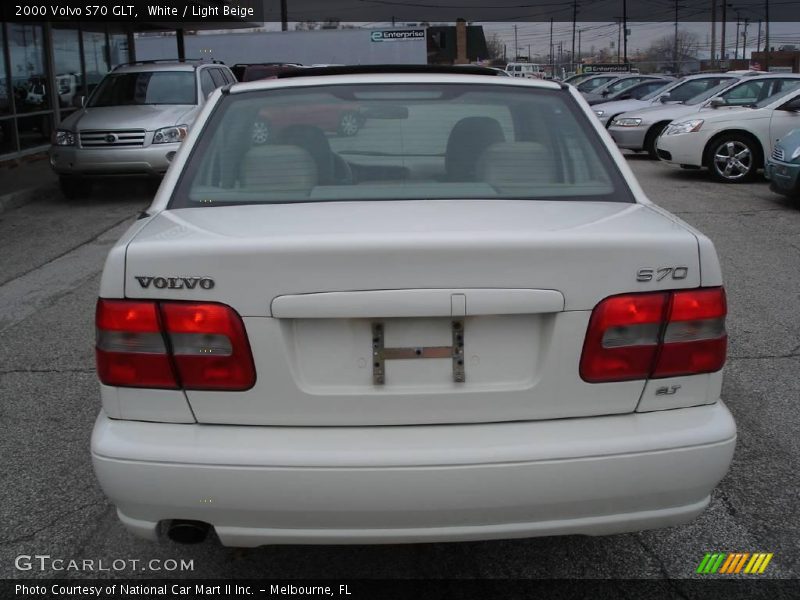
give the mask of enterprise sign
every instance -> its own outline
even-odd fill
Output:
[[[416,41],[425,40],[426,35],[424,29],[415,29],[411,30],[380,30],[371,32],[370,36],[372,42],[412,41]]]
[[[586,64],[582,66],[582,73],[606,73],[627,72],[631,71],[631,64]]]

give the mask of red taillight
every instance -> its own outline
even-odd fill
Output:
[[[580,363],[580,376],[586,381],[592,383],[669,377],[718,371],[725,363],[727,340],[724,324],[726,309],[724,288],[705,288],[692,290],[622,295],[605,299],[596,306],[591,317]]]
[[[96,349],[98,374],[102,383],[113,386],[202,390],[243,390],[251,388],[255,381],[255,371],[249,344],[241,318],[232,308],[220,304],[110,300],[99,299],[96,313],[97,340]]]
[[[726,358],[727,338],[725,327],[725,317],[727,313],[726,296],[723,288],[712,288],[673,292],[669,318],[664,332],[661,350],[652,377],[667,377],[719,371],[723,366]]]
[[[251,352],[242,321],[238,314],[229,307],[220,304],[172,303],[163,302],[161,307],[165,328],[170,339],[172,351],[184,388],[195,390],[247,390],[255,383],[255,372]]]

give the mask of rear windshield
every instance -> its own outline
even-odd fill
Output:
[[[190,71],[157,71],[155,72],[135,72],[111,74],[105,77],[92,96],[89,106],[94,107],[121,106],[126,105],[191,105],[196,103],[195,75]]]
[[[221,99],[199,139],[171,201],[170,208],[235,204],[334,201],[478,199],[581,200],[634,202],[632,196],[603,143],[571,96],[563,90],[545,90],[499,85],[427,84],[376,84],[319,86],[230,94]]]

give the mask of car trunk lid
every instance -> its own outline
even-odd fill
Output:
[[[580,380],[578,365],[591,309],[603,298],[624,292],[699,287],[697,239],[680,224],[646,206],[620,203],[510,201],[470,201],[340,202],[195,208],[161,212],[136,236],[127,249],[126,294],[130,298],[214,301],[230,305],[243,317],[256,365],[257,383],[244,392],[187,391],[187,397],[199,422],[210,423],[297,425],[365,425],[511,421],[633,412],[645,381],[590,384]],[[637,271],[680,266],[681,279],[637,281]]]

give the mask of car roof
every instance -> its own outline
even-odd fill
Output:
[[[747,77],[747,81],[764,79],[785,78],[796,79],[800,78],[800,74],[796,73],[764,73],[766,74],[754,75],[751,77]]]
[[[305,74],[315,69],[308,69],[285,77],[237,83],[230,86],[229,93],[234,94],[267,89],[332,85],[383,84],[386,83],[403,84],[424,83],[432,84],[441,83],[451,83],[500,85],[555,90],[563,89],[569,86],[547,80],[515,78],[502,76],[456,72],[435,72],[429,71],[344,74],[340,75]],[[458,69],[459,72],[467,69]]]
[[[225,66],[224,64],[216,62],[212,63],[199,61],[157,60],[147,60],[129,63],[125,63],[117,66],[111,71],[116,73],[125,72],[142,72],[165,71],[193,71],[204,66]]]

